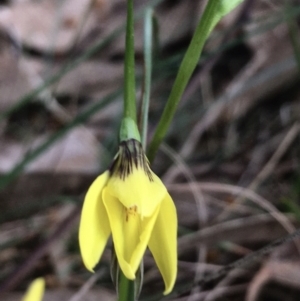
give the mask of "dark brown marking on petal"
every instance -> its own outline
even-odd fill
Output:
[[[131,139],[126,141],[122,141],[119,146],[119,151],[111,166],[110,171],[112,175],[117,175],[123,180],[133,172],[134,167],[138,169],[142,168],[149,179],[149,181],[153,181],[153,177],[149,166],[149,162],[145,155],[144,151],[140,142],[134,139]]]

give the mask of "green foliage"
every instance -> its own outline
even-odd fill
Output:
[[[208,3],[196,29],[192,39],[181,64],[168,100],[157,128],[148,150],[148,157],[151,162],[153,160],[161,142],[164,138],[172,121],[179,102],[186,87],[199,61],[204,44],[212,30],[221,19],[221,18],[227,14],[244,0],[210,0]]]

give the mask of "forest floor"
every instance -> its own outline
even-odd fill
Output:
[[[300,239],[273,244],[263,255],[248,256],[297,230],[300,223],[300,33],[300,3],[292,0],[246,0],[219,23],[207,42],[198,65],[180,103],[168,134],[151,167],[166,185],[176,204],[179,222],[178,241],[178,278],[171,296],[162,297],[163,282],[150,253],[146,253],[144,260],[145,272],[143,289],[140,300],[213,301],[298,301],[300,293]],[[122,110],[123,63],[124,57],[124,26],[127,2],[119,0],[6,0],[0,8],[0,266],[0,294],[3,301],[20,300],[30,282],[38,276],[46,279],[45,301],[117,300],[109,271],[111,242],[105,250],[95,275],[84,269],[78,246],[78,224],[84,196],[93,179],[108,167],[117,150],[118,132]],[[137,12],[142,12],[146,4],[156,3],[157,38],[155,46],[149,122],[149,141],[158,122],[172,86],[180,63],[207,1],[185,0],[140,0],[135,3]],[[143,18],[138,18],[135,30],[137,97],[141,99],[143,72]],[[240,266],[234,264],[241,259],[245,260]]]

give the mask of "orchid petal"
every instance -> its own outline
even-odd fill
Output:
[[[45,288],[45,282],[44,278],[38,278],[34,280],[29,287],[22,301],[40,301],[42,300]]]
[[[85,198],[82,211],[79,229],[79,240],[80,248],[84,264],[85,264],[86,268],[92,272],[95,266],[98,262],[103,252],[109,236],[111,232],[108,218],[102,199],[102,194],[103,188],[106,184],[109,177],[109,173],[107,170],[95,180],[90,187]]]
[[[140,264],[150,238],[152,230],[159,212],[159,206],[155,211],[151,217],[145,218],[142,219],[135,206],[128,209],[124,207],[120,201],[110,194],[108,187],[106,187],[103,192],[104,205],[105,205],[111,226],[114,245],[120,267],[126,277],[131,280],[135,279],[135,274]]]
[[[161,204],[160,210],[154,226],[152,232],[148,245],[151,252],[162,275],[165,285],[165,289],[164,294],[170,293],[173,288],[176,279],[177,269],[177,218],[176,209],[172,199],[168,193],[167,193]]]
[[[138,213],[143,217],[148,217],[152,215],[164,197],[167,191],[164,185],[158,177],[151,171],[151,180],[145,172],[143,168],[138,168],[134,167],[130,174],[123,179],[115,175],[110,178],[108,182],[107,187],[112,195],[120,201],[126,208],[130,208],[134,206],[137,206]]]

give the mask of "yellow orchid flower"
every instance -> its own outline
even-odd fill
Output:
[[[37,278],[31,283],[25,295],[22,300],[23,301],[40,301],[42,300],[45,288],[45,282],[44,278]]]
[[[177,272],[177,216],[174,204],[163,183],[152,171],[143,150],[140,142],[134,139],[120,142],[119,150],[110,169],[99,176],[91,185],[84,200],[79,230],[79,242],[83,261],[87,269],[92,271],[102,255],[104,248],[111,233],[118,262],[120,267],[127,279],[134,280],[135,275],[147,247],[148,246],[162,275],[165,285],[164,294],[168,294],[174,286]]]

